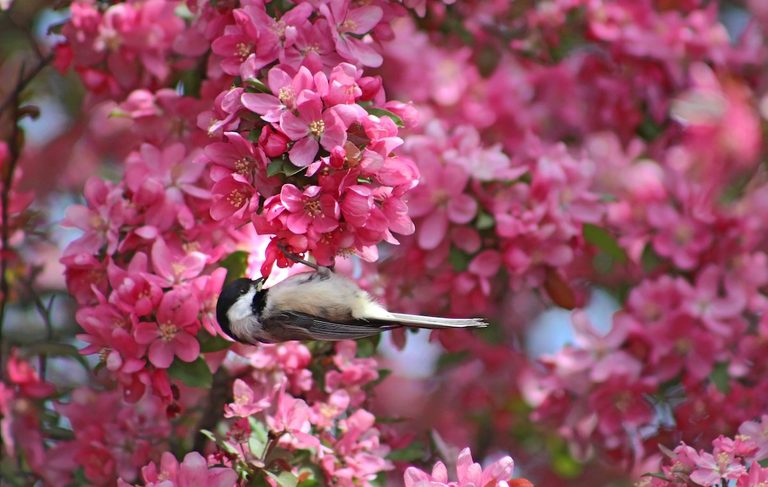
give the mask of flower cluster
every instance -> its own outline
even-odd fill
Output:
[[[70,6],[71,18],[63,27],[62,33],[68,41],[57,47],[56,64],[59,69],[65,69],[71,65],[77,70],[86,86],[91,93],[117,97],[139,87],[162,87],[173,71],[169,57],[190,53],[189,44],[184,42],[187,36],[181,36],[185,29],[185,21],[175,13],[184,2],[169,0],[152,0],[141,2],[118,3],[101,9],[98,3],[89,1],[76,1]]]
[[[402,197],[417,183],[418,171],[410,161],[392,154],[403,141],[397,136],[399,116],[386,110],[372,107],[374,101],[383,99],[380,79],[361,76],[361,71],[351,64],[343,63],[333,67],[329,76],[322,72],[313,73],[303,65],[293,77],[278,66],[269,70],[267,84],[261,92],[235,88],[220,98],[220,110],[226,113],[227,127],[223,141],[208,145],[204,151],[211,162],[212,194],[211,216],[217,220],[231,219],[236,222],[252,218],[257,232],[276,236],[262,271],[266,276],[278,255],[277,244],[282,243],[295,253],[311,252],[323,265],[332,264],[337,254],[356,252],[372,261],[376,256],[376,244],[383,240],[397,243],[392,233],[410,234],[414,229]]]
[[[644,487],[693,485],[710,487],[715,486],[735,485],[739,487],[758,486],[768,480],[768,468],[765,468],[759,463],[768,456],[768,445],[766,445],[766,426],[768,418],[764,415],[760,421],[747,421],[739,427],[738,434],[731,438],[720,435],[711,442],[711,450],[697,450],[683,442],[673,450],[663,449],[666,457],[659,474],[654,474],[639,481],[636,485]]]
[[[316,365],[312,366],[310,351],[303,345],[292,343],[264,347],[244,354],[250,365],[233,383],[233,401],[225,407],[225,418],[237,418],[231,422],[224,438],[218,440],[219,452],[213,455],[223,458],[248,479],[257,477],[256,468],[267,468],[287,458],[285,474],[306,480],[314,476],[301,461],[303,455],[323,473],[320,480],[339,486],[368,485],[381,472],[393,468],[386,458],[389,448],[381,442],[379,432],[375,426],[375,416],[363,408],[367,389],[379,377],[376,360],[369,358],[356,358],[355,342],[340,342],[326,356],[333,365],[322,371],[323,375],[313,380],[313,373],[322,370]]]
[[[88,344],[83,353],[98,353],[107,369],[121,383],[127,398],[139,399],[147,387],[170,402],[172,394],[166,371],[175,358],[184,362],[197,361],[200,351],[197,335],[202,328],[207,336],[216,335],[218,328],[214,319],[215,303],[226,273],[224,269],[204,274],[206,267],[234,249],[233,236],[207,217],[209,190],[205,189],[203,175],[204,166],[195,162],[180,143],[161,147],[146,144],[127,158],[125,179],[116,185],[93,177],[86,185],[86,206],[74,206],[69,209],[65,223],[83,231],[83,235],[68,246],[62,259],[69,288],[81,306],[76,319],[85,332],[79,338]]]
[[[409,467],[405,473],[405,487],[431,486],[440,487],[463,487],[492,485],[502,487],[513,485],[521,487],[525,484],[519,479],[513,484],[509,484],[514,467],[514,462],[511,457],[505,456],[497,460],[492,464],[483,469],[480,464],[474,462],[469,448],[465,448],[460,452],[456,461],[457,482],[448,482],[448,473],[445,465],[439,460],[434,466],[430,475],[414,467]]]

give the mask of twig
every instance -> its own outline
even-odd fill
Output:
[[[22,63],[17,84],[10,97],[12,104],[12,114],[13,127],[9,143],[10,159],[3,172],[2,189],[0,196],[0,204],[2,212],[0,216],[0,249],[3,254],[0,260],[0,292],[1,296],[0,305],[0,378],[4,378],[5,368],[2,346],[5,342],[3,338],[3,332],[6,310],[10,291],[7,278],[7,273],[10,248],[9,242],[10,238],[9,209],[11,186],[18,161],[20,156],[18,116],[19,106],[18,100],[23,79],[24,64]],[[6,106],[0,106],[1,115]]]
[[[30,72],[24,75],[24,64],[20,72],[20,78],[15,88],[0,104],[0,114],[5,111],[12,102],[18,102],[19,95],[26,87],[53,59],[54,55],[52,53],[40,59],[30,71]]]
[[[21,144],[20,128],[18,122],[20,111],[20,95],[27,86],[53,58],[52,53],[43,58],[39,58],[37,64],[26,74],[25,63],[21,65],[16,85],[9,95],[0,104],[0,117],[10,106],[11,110],[11,120],[13,125],[8,146],[10,154],[10,158],[2,169],[2,189],[0,193],[0,205],[2,209],[0,216],[0,251],[4,254],[0,256],[0,317],[0,378],[5,378],[5,366],[3,358],[3,331],[10,291],[7,277],[10,234],[9,210],[10,194],[15,172],[21,153]]]
[[[51,319],[51,310],[55,296],[52,296],[47,306],[43,303],[42,299],[34,288],[33,283],[34,277],[28,279],[22,280],[34,304],[46,327],[46,339],[49,344],[53,338],[53,325]],[[47,356],[45,353],[41,353],[39,357],[39,366],[41,379],[45,380],[46,376],[47,362]]]

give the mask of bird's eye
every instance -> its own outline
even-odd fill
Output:
[[[246,294],[247,292],[247,288],[241,288],[240,291],[241,296],[242,294]]]

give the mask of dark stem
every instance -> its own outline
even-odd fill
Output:
[[[231,385],[233,381],[221,366],[214,375],[204,411],[195,429],[196,433],[192,450],[204,454],[205,448],[208,438],[200,433],[201,430],[215,431],[214,430],[221,416],[224,406],[228,401],[231,395]]]
[[[21,130],[19,126],[20,104],[21,93],[27,86],[53,58],[52,53],[47,56],[38,58],[38,61],[29,72],[25,74],[25,63],[21,65],[15,87],[11,92],[0,104],[0,117],[10,107],[12,128],[8,146],[11,157],[2,168],[2,190],[0,194],[0,204],[1,208],[0,223],[0,268],[0,378],[5,378],[4,348],[7,344],[3,339],[3,331],[10,291],[7,275],[10,253],[10,233],[9,210],[10,194],[16,168],[20,158],[22,146]],[[38,52],[38,47],[34,45],[34,50]]]
[[[33,284],[34,280],[34,275],[33,277],[22,281],[26,288],[31,298],[36,309],[43,320],[46,330],[46,340],[48,343],[52,342],[53,336],[53,326],[51,318],[51,312],[53,301],[55,296],[52,296],[47,306],[44,303],[42,299],[35,289]],[[41,353],[39,357],[39,367],[41,379],[45,380],[46,376],[47,362],[47,356],[45,353]]]

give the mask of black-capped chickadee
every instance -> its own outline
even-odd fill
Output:
[[[487,323],[481,319],[451,319],[417,315],[391,313],[374,301],[368,293],[361,289],[351,280],[333,272],[330,268],[317,266],[296,257],[292,259],[313,267],[316,271],[294,275],[268,288],[263,288],[264,279],[238,279],[224,286],[217,303],[217,319],[222,331],[236,341],[252,344],[257,342],[272,343],[294,340],[322,340],[331,341],[363,338],[402,326],[416,328],[439,329],[487,327]]]

